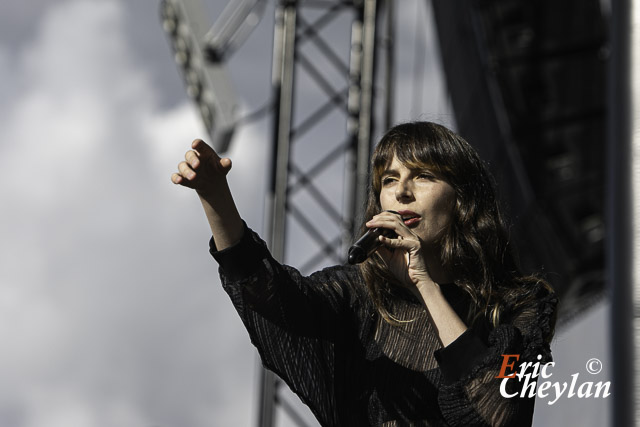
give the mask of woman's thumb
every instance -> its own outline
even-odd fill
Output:
[[[219,160],[220,164],[221,168],[222,166],[222,171],[225,175],[231,170],[232,166],[232,162],[230,158],[223,158]]]

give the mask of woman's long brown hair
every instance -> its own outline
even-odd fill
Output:
[[[381,212],[380,196],[382,174],[395,157],[409,168],[427,167],[455,189],[456,201],[450,224],[441,237],[441,260],[444,267],[454,275],[454,282],[471,296],[472,302],[467,321],[470,325],[478,315],[484,315],[497,327],[506,302],[517,301],[517,305],[525,305],[537,297],[532,294],[535,283],[540,283],[552,292],[550,286],[542,279],[536,276],[523,276],[517,266],[509,244],[508,229],[499,206],[492,177],[474,149],[461,137],[443,126],[428,122],[412,122],[395,126],[385,134],[373,152],[370,187],[364,221]],[[381,316],[389,323],[398,324],[398,320],[389,311],[388,299],[392,295],[395,282],[379,254],[376,253],[360,265],[369,292]],[[362,232],[367,231],[363,223]]]

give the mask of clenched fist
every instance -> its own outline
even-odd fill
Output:
[[[192,150],[187,151],[185,155],[185,161],[178,163],[178,172],[172,174],[171,179],[174,184],[178,184],[196,190],[200,196],[205,197],[212,196],[226,180],[226,175],[231,170],[232,163],[229,158],[220,158],[214,150],[201,139],[196,139],[191,144]]]
[[[217,249],[222,250],[238,242],[243,234],[244,225],[235,205],[226,177],[232,166],[230,158],[220,158],[213,148],[200,139],[195,139],[191,145],[192,149],[186,152],[184,161],[178,163],[178,172],[172,174],[171,179],[173,183],[196,190],[202,204],[210,226]]]

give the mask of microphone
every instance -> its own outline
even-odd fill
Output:
[[[370,229],[357,241],[350,248],[348,252],[348,262],[353,265],[364,261],[383,244],[377,239],[381,235],[389,238],[396,237],[396,233],[392,230],[378,227],[376,228]],[[397,211],[391,210],[385,210],[385,212],[389,212],[397,215],[401,215]]]
[[[393,237],[397,234],[392,230],[380,227],[370,229],[357,241],[350,248],[348,252],[348,260],[349,264],[355,264],[363,262],[365,260],[383,244],[378,238],[381,234],[386,237]]]

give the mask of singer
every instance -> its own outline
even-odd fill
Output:
[[[520,397],[521,381],[507,380],[508,398],[499,393],[503,379],[525,362],[545,364],[552,359],[549,344],[554,332],[557,297],[542,278],[520,274],[510,249],[507,224],[501,213],[492,180],[482,161],[466,140],[444,127],[427,121],[397,125],[385,134],[374,150],[369,194],[362,234],[375,227],[390,230],[377,236],[382,245],[360,264],[329,267],[304,278],[296,269],[276,262],[259,236],[246,226],[236,208],[225,177],[231,168],[231,159],[221,158],[201,140],[195,140],[171,180],[177,184],[197,190],[211,229],[210,252],[218,262],[222,282],[260,354],[263,364],[283,378],[310,408],[323,426],[526,426],[532,423],[534,398]],[[518,355],[512,370],[505,371],[503,355]]]

